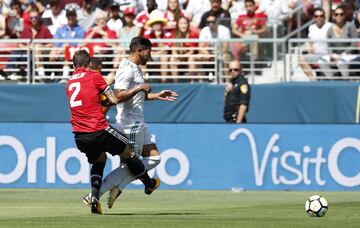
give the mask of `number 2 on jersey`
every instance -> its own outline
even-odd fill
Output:
[[[81,87],[81,86],[80,82],[75,82],[71,84],[70,84],[68,88],[70,92],[71,91],[75,90],[74,91],[72,94],[70,98],[70,106],[73,107],[81,106],[82,104],[82,100],[76,100],[76,98],[80,91]]]

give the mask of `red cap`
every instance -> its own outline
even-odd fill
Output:
[[[127,14],[135,15],[135,11],[134,7],[127,7],[124,11],[124,15],[129,15]]]

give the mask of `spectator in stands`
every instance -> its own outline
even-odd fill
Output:
[[[25,27],[21,34],[19,38],[22,39],[52,39],[53,37],[49,30],[46,26],[42,24],[40,15],[37,8],[32,8],[31,12],[30,10],[31,27]],[[37,64],[35,66],[37,70],[37,75],[42,77],[45,76],[45,72],[43,64],[39,63],[42,59],[42,57],[38,57],[42,55],[43,55],[45,51],[40,49],[45,47],[49,48],[53,47],[53,43],[49,43],[47,44],[38,44],[34,46],[33,55],[34,53],[36,58],[35,60]],[[26,47],[26,45],[20,43],[18,47]]]
[[[298,9],[297,11],[292,14],[291,15],[291,21],[290,19],[286,20],[287,24],[286,29],[287,29],[287,33],[289,33],[295,30],[300,29],[301,26],[306,23],[313,19],[313,17],[314,9],[317,8],[322,7],[325,11],[325,15],[327,15],[327,11],[331,8],[329,8],[329,0],[315,0],[311,1],[307,0],[288,0],[288,7],[292,10]],[[301,36],[304,37],[307,35],[305,30],[301,30]],[[300,17],[300,25],[298,22],[298,17]],[[300,7],[301,9],[297,8]]]
[[[17,38],[21,35],[20,34],[24,27],[24,21],[23,17],[24,13],[20,2],[16,0],[11,2],[11,9],[9,13],[8,17],[6,20],[6,33],[7,37],[12,38]],[[30,24],[27,25],[30,26]]]
[[[54,35],[58,28],[59,28],[67,24],[67,21],[66,14],[65,10],[61,8],[60,4],[61,4],[60,0],[49,0],[48,4],[50,5],[50,9],[45,10],[43,14],[42,15],[43,24],[48,26],[49,29],[52,35]]]
[[[246,114],[249,110],[250,96],[251,90],[250,86],[247,81],[247,79],[243,76],[246,75],[242,72],[242,68],[239,61],[235,60],[230,63],[229,67],[231,76],[231,81],[225,85],[225,96],[224,115],[224,119],[229,123],[247,123]]]
[[[77,17],[79,25],[85,29],[85,31],[86,31],[92,27],[95,23],[95,16],[96,12],[100,10],[100,9],[94,7],[93,2],[93,0],[84,0],[83,5],[77,12]]]
[[[262,12],[266,15],[267,19],[266,18],[267,26],[269,27],[268,31],[272,31],[273,27],[273,25],[280,25],[276,27],[279,29],[275,32],[277,32],[277,37],[280,37],[284,35],[285,29],[285,25],[284,21],[290,22],[291,19],[292,21],[292,16],[288,13],[290,13],[290,9],[288,6],[288,0],[262,0],[259,5],[259,6],[258,12]]]
[[[308,44],[307,50],[307,54],[300,57],[300,65],[303,69],[305,73],[310,80],[314,80],[317,78],[313,74],[311,66],[313,64],[317,64],[321,57],[327,53],[328,46],[326,41],[327,37],[327,32],[331,26],[331,23],[325,21],[325,11],[319,7],[314,10],[314,15],[313,17],[315,22],[309,26],[309,30],[308,37],[311,41]]]
[[[54,35],[54,39],[80,39],[84,38],[85,32],[85,30],[78,24],[77,19],[77,14],[76,12],[77,8],[73,5],[67,5],[66,15],[68,23],[68,24],[63,26],[58,29]],[[50,53],[50,61],[56,61],[59,59],[64,59],[64,54],[65,48],[63,48],[67,46],[71,46],[75,47],[78,46],[78,43],[69,43],[59,42],[54,44],[57,48],[52,49]],[[63,67],[63,77],[67,78],[69,75],[70,68],[66,63]]]
[[[86,31],[85,36],[86,39],[115,39],[117,38],[116,33],[115,31],[109,29],[106,24],[107,22],[108,17],[106,12],[101,10],[97,10],[99,11],[96,11],[95,20],[95,25],[88,30]],[[88,47],[93,50],[95,54],[98,53],[108,53],[109,51],[105,49],[109,46],[113,46],[114,45],[109,45],[105,42],[101,42],[103,43],[88,43]]]
[[[123,28],[121,28],[119,38],[123,40],[128,40],[129,42],[123,43],[120,45],[124,48],[128,48],[131,40],[132,38],[140,35],[141,29],[133,23],[135,16],[135,11],[134,7],[129,7],[124,10],[124,23],[125,23]]]
[[[11,10],[16,12],[16,19],[18,20],[17,23],[20,24],[21,24],[21,18],[23,22],[23,26],[19,26],[22,27],[29,27],[31,26],[31,22],[30,18],[29,13],[33,8],[36,8],[40,14],[41,16],[45,9],[44,7],[40,1],[34,1],[28,4],[25,4],[20,1],[14,0],[11,3]],[[21,29],[20,33],[22,31]],[[9,20],[8,23],[9,25]],[[7,26],[10,27],[12,26]],[[20,35],[19,33],[18,36]]]
[[[175,42],[174,47],[172,51],[172,56],[170,59],[171,64],[170,65],[173,71],[173,76],[178,75],[185,72],[178,72],[177,70],[179,67],[186,70],[190,75],[191,71],[196,69],[195,63],[194,65],[195,59],[195,50],[182,50],[180,49],[195,48],[199,45],[197,43],[185,42],[179,43],[181,42]],[[176,23],[177,25],[172,38],[181,39],[197,39],[198,35],[190,30],[190,22],[188,18],[184,16],[180,16]],[[179,62],[187,62],[181,65],[176,64]],[[174,78],[174,82],[178,82],[178,79]]]
[[[354,18],[354,13],[356,9],[355,8],[355,4],[354,0],[344,0],[339,6],[343,8],[345,13],[345,17],[348,22],[352,22]]]
[[[211,9],[210,1],[208,0],[189,0],[186,8],[186,12],[190,20],[190,27],[192,31],[196,32],[198,31],[201,19],[204,14]]]
[[[258,38],[264,35],[266,31],[266,15],[262,12],[258,11],[256,6],[254,0],[245,0],[244,2],[246,10],[246,13],[239,16],[233,25],[232,29],[232,33],[236,36],[243,38]],[[252,59],[255,61],[259,59],[259,43],[252,41],[249,43],[238,43],[232,42],[233,55],[234,59],[238,60],[240,59],[249,59],[249,54],[252,55]]]
[[[321,58],[319,67],[321,68],[324,74],[328,77],[334,76],[334,73],[330,66],[336,65],[340,72],[342,76],[349,76],[349,62],[357,57],[353,54],[356,52],[356,44],[349,42],[329,42],[329,55],[326,55]],[[346,21],[344,8],[342,6],[338,6],[334,11],[333,16],[334,24],[328,29],[327,34],[327,39],[344,39],[351,38],[349,39],[357,38],[356,28],[354,24]]]
[[[129,7],[124,9],[124,25],[120,30],[119,38],[122,40],[126,40],[126,42],[120,42],[116,49],[116,55],[114,59],[114,69],[116,70],[123,56],[125,56],[128,50],[129,45],[132,38],[140,35],[141,29],[133,23],[135,16],[135,8],[133,7]]]
[[[149,20],[150,14],[152,11],[158,8],[158,6],[155,0],[147,0],[146,4],[146,8],[148,9],[145,9],[137,15],[136,20],[136,25],[141,28],[141,34],[144,35],[147,29],[148,31],[150,28],[146,26],[147,21]]]
[[[229,2],[229,6],[228,10],[230,14],[232,21],[236,20],[240,14],[244,14],[246,12],[243,0],[232,0]]]
[[[210,0],[211,5],[211,9],[205,13],[203,15],[200,22],[199,28],[201,29],[205,27],[207,18],[209,14],[215,15],[217,22],[218,23],[230,29],[231,29],[231,18],[229,12],[223,9],[221,6],[222,1],[220,0]]]
[[[170,32],[174,32],[176,27],[176,23],[181,16],[186,17],[187,17],[187,15],[185,11],[181,9],[179,4],[179,0],[168,0],[168,4],[167,9],[164,13],[164,16],[167,21],[167,24],[165,29]]]
[[[123,26],[123,23],[120,17],[119,12],[120,8],[118,4],[114,2],[111,7],[110,10],[110,18],[107,22],[107,27],[111,30],[115,31],[118,38],[120,35],[120,30]]]
[[[216,14],[214,13],[210,13],[206,19],[206,26],[202,29],[201,29],[199,37],[200,40],[217,39],[221,41],[222,40],[226,40],[231,38],[230,29],[220,24],[217,24],[216,19]],[[209,46],[210,47],[215,47],[215,43],[209,42],[200,42],[199,45],[200,49],[199,52],[202,57],[200,59],[203,61],[214,61],[215,55],[214,51],[210,50]],[[223,62],[227,62],[230,58],[229,53],[229,46],[228,42],[224,42],[221,42],[221,51],[222,49],[221,55],[223,58]],[[214,68],[216,67],[212,64],[208,65],[203,66],[209,68]],[[213,72],[214,75],[217,72]]]
[[[164,27],[166,26],[167,22],[162,11],[158,9],[152,11],[146,24],[152,30],[147,30],[144,35],[145,38],[150,39],[167,39],[171,38],[171,33],[165,31]],[[169,59],[167,55],[171,54],[168,48],[172,45],[170,43],[158,42],[153,42],[152,45],[153,49],[152,54],[153,61],[161,63],[161,73],[162,77],[161,82],[166,82],[167,78],[169,65],[167,63]],[[155,50],[155,48],[160,48],[159,50]]]

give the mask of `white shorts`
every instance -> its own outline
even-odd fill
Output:
[[[129,141],[129,143],[131,147],[137,156],[141,156],[142,154],[143,147],[144,145],[155,144],[155,139],[148,131],[148,130],[147,126],[140,123],[140,121],[136,121],[133,125],[127,126],[122,126],[118,123],[116,123],[114,127],[119,131],[123,133],[128,137]]]

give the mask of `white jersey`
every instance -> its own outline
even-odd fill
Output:
[[[128,100],[124,102],[117,104],[117,108],[116,123],[120,125],[124,128],[126,128],[132,125],[137,121],[140,122],[140,126],[145,126],[144,119],[144,108],[145,94],[142,90]],[[126,59],[125,59],[120,62],[119,68],[116,74],[115,79],[114,89],[120,89],[127,90],[144,83],[143,75],[140,67],[136,64]]]

